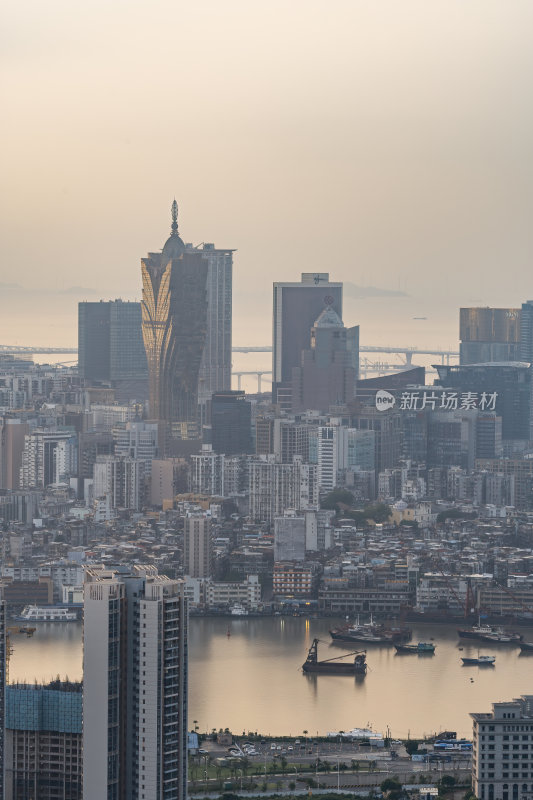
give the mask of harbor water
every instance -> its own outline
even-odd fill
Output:
[[[192,618],[190,624],[189,669],[189,724],[196,720],[201,732],[225,726],[236,732],[256,731],[273,735],[301,735],[304,730],[313,735],[371,725],[374,730],[384,732],[389,727],[394,737],[417,737],[441,730],[456,730],[460,736],[471,736],[470,711],[490,711],[490,703],[533,692],[533,655],[521,654],[518,646],[491,645],[457,637],[456,625],[413,625],[413,643],[434,641],[435,655],[398,655],[393,647],[373,645],[367,647],[368,674],[364,677],[337,675],[303,675],[301,667],[314,637],[319,638],[319,658],[323,660],[364,648],[358,644],[332,645],[328,629],[343,621],[295,617],[227,618]],[[12,637],[13,651],[10,662],[10,682],[48,680],[57,676],[81,679],[82,669],[82,623],[37,623],[34,638],[17,635]],[[495,667],[463,667],[461,657],[479,655],[496,655]],[[519,628],[525,640],[533,642],[533,629]]]

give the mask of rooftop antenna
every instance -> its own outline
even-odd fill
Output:
[[[177,220],[178,214],[178,205],[175,198],[174,199],[171,208],[172,221],[171,230],[171,235],[178,234],[178,224]]]

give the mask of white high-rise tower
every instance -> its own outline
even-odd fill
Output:
[[[83,800],[185,800],[187,795],[187,609],[182,581],[158,575],[155,568],[136,566],[129,570],[121,566],[114,568],[92,567],[87,570],[84,595]]]

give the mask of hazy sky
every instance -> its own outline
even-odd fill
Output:
[[[76,344],[77,300],[140,296],[140,257],[162,247],[169,231],[172,197],[180,204],[180,232],[186,241],[236,248],[234,279],[234,342],[271,343],[271,282],[298,279],[301,271],[329,271],[333,279],[354,283],[345,302],[345,323],[361,323],[361,342],[457,346],[459,304],[516,305],[533,296],[533,101],[532,0],[196,0],[186,3],[179,0],[3,0],[1,22],[2,83],[0,343]],[[380,296],[374,289],[406,292],[406,296]]]

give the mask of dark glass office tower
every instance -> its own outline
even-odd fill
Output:
[[[330,306],[342,320],[342,283],[330,283],[328,273],[302,273],[301,283],[273,283],[273,373],[272,398],[274,403],[278,403],[289,411],[291,407],[291,384],[293,367],[300,367],[302,351],[308,349],[311,329],[326,305]]]
[[[347,336],[348,332],[339,316],[329,305],[325,305],[310,332],[310,346],[301,353],[301,365],[292,369],[292,387],[291,396],[293,413],[314,409],[326,413],[332,405],[343,405],[354,398],[356,371],[353,366],[353,351],[348,349]]]
[[[520,337],[520,344],[519,357],[522,362],[533,363],[533,299],[522,304],[521,314]]]
[[[78,366],[80,376],[89,381],[110,381],[110,314],[108,302],[101,301],[99,302],[80,302],[78,306]]]
[[[245,394],[242,390],[213,393],[211,405],[212,446],[215,453],[230,455],[252,453],[251,421],[251,403],[245,399]]]
[[[519,359],[521,320],[521,310],[516,308],[504,308],[474,307],[474,308],[460,308],[460,363],[465,365],[492,362],[500,362],[515,361]]]
[[[198,248],[208,262],[207,286],[207,318],[206,339],[199,374],[199,405],[205,408],[214,391],[231,391],[232,342],[232,283],[233,249],[217,249],[212,243],[205,243]]]
[[[117,390],[117,398],[122,399],[141,399],[145,396],[148,377],[146,355],[142,335],[142,325],[141,304],[137,302],[128,302],[119,299],[112,301],[88,302],[79,302],[78,325],[79,374],[89,383],[108,383]]]
[[[468,365],[435,365],[439,375],[437,384],[443,387],[456,390],[459,394],[459,402],[468,397],[484,398],[487,402],[486,407],[481,406],[481,411],[494,411],[496,415],[502,418],[502,440],[529,440],[531,420],[531,369],[528,363],[510,362],[508,363],[492,363]]]
[[[141,260],[143,287],[142,312],[142,329],[148,364],[150,417],[163,425],[171,436],[183,430],[184,425],[197,425],[198,385],[200,365],[205,345],[207,322],[207,302],[206,291],[208,263],[202,252],[186,248],[178,233],[177,204],[175,200],[172,206],[172,221],[171,234],[160,253],[151,253]]]

